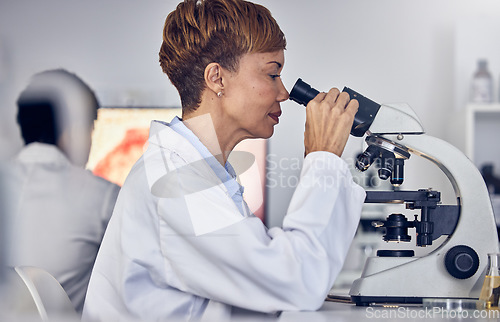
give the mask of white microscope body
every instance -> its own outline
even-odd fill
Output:
[[[426,135],[420,121],[414,111],[406,104],[381,105],[346,87],[342,90],[359,101],[359,106],[351,131],[352,136],[362,137],[367,133],[366,141],[369,147],[357,158],[356,167],[363,172],[375,161],[379,161],[379,177],[384,180],[388,178],[395,187],[402,184],[404,176],[404,161],[413,154],[432,161],[444,172],[453,187],[456,197],[456,205],[441,205],[440,192],[430,190],[406,191],[367,191],[365,203],[405,203],[408,209],[420,209],[420,220],[409,221],[403,214],[390,214],[385,221],[377,224],[387,229],[383,239],[387,241],[411,241],[407,228],[416,228],[416,246],[430,246],[439,236],[447,236],[445,241],[426,255],[416,256],[414,250],[378,250],[376,256],[368,257],[361,277],[353,282],[349,294],[356,305],[369,305],[373,303],[422,303],[422,298],[478,298],[488,262],[487,254],[499,252],[497,231],[488,190],[480,173],[471,161],[455,147],[440,139]],[[291,100],[306,106],[319,92],[299,78],[290,93]]]
[[[497,232],[492,207],[487,188],[479,171],[469,159],[459,150],[445,141],[426,135],[420,121],[412,109],[407,104],[382,105],[369,128],[367,142],[380,145],[384,149],[393,145],[396,149],[431,160],[444,172],[451,183],[456,194],[457,202],[452,209],[456,209],[455,222],[451,224],[452,230],[445,234],[447,238],[438,248],[421,257],[389,257],[373,256],[368,258],[360,278],[354,281],[349,293],[353,301],[358,305],[369,305],[373,303],[421,303],[423,298],[478,298],[487,264],[487,254],[499,252]],[[415,218],[416,226],[420,223]]]

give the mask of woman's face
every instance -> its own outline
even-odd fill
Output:
[[[273,130],[274,125],[278,124],[281,113],[280,103],[288,99],[289,94],[282,82],[280,76],[284,63],[284,50],[268,53],[253,53],[243,55],[240,61],[238,71],[230,74],[223,81],[224,91],[224,112],[228,118],[226,122],[231,122],[229,126],[244,138],[268,138],[273,134]]]

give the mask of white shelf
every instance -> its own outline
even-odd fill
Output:
[[[471,103],[466,105],[466,109],[469,110],[480,112],[493,112],[497,113],[500,112],[500,103]]]
[[[494,166],[494,171],[496,175],[500,175],[500,104],[467,104],[464,109],[455,112],[450,117],[450,122],[448,125],[448,141],[462,151],[476,166],[479,170],[486,163],[492,163]]]
[[[466,106],[465,113],[465,154],[478,166],[488,159],[495,161],[499,159],[500,155],[500,104],[470,104]],[[500,164],[497,164],[497,171]]]

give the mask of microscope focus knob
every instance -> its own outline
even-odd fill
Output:
[[[477,271],[479,267],[479,256],[471,247],[463,245],[459,245],[451,248],[447,253],[445,257],[445,265],[448,272],[454,277],[460,279],[465,279],[469,278],[474,275]]]

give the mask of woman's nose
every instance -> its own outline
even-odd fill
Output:
[[[289,97],[289,93],[285,87],[281,79],[280,80],[281,87],[280,89],[278,97],[278,102],[282,102],[287,100]]]

